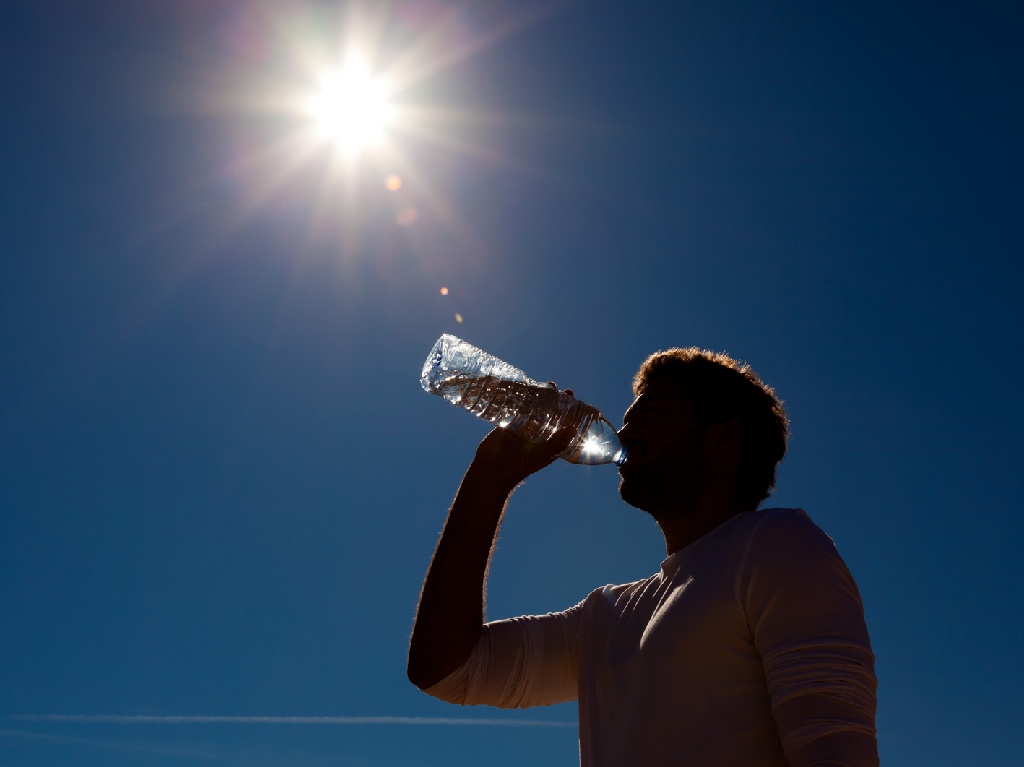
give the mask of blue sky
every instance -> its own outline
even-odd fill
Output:
[[[419,367],[438,334],[451,331],[545,380],[559,381],[619,423],[635,368],[649,352],[677,344],[721,349],[751,363],[788,404],[794,433],[772,505],[801,506],[833,537],[860,584],[878,662],[880,751],[885,764],[916,765],[1017,764],[1024,730],[1021,437],[1022,73],[1021,13],[1010,3],[649,2],[396,3],[11,1],[0,6],[0,199],[0,761],[5,765],[219,765],[576,764],[575,706],[516,712],[453,708],[424,697],[404,680],[404,655],[419,587],[451,496],[486,426],[418,388]],[[648,576],[664,556],[654,523],[618,500],[613,468],[558,465],[527,482],[514,498],[491,572],[491,617],[564,609],[600,585]],[[309,117],[295,106],[322,68],[358,44],[395,84],[396,114],[383,143],[351,156],[309,138]]]

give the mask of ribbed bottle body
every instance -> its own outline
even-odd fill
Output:
[[[565,392],[532,380],[520,370],[453,336],[445,335],[440,338],[424,364],[421,382],[424,389],[498,426],[514,428],[527,440],[540,441],[563,429],[572,429],[577,436],[561,457],[573,463],[590,464],[621,462],[624,453],[614,428],[596,409]]]

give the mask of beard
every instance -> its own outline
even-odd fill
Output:
[[[658,499],[663,498],[663,494],[653,487],[653,483],[644,477],[642,471],[635,471],[627,474],[625,471],[620,479],[618,491],[620,496],[625,503],[638,509],[653,514],[653,509],[659,506]]]
[[[649,513],[656,521],[687,514],[710,483],[710,475],[705,456],[694,451],[685,451],[685,455],[677,453],[659,460],[630,466],[628,460],[620,471],[619,495],[626,504]]]

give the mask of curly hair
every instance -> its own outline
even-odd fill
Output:
[[[654,353],[643,362],[633,379],[633,393],[639,397],[654,380],[669,382],[694,405],[703,427],[736,417],[743,425],[744,432],[740,450],[741,495],[745,504],[754,509],[770,495],[775,486],[776,468],[785,454],[789,431],[789,422],[782,403],[771,387],[767,386],[749,366],[721,353],[690,347],[669,349]]]

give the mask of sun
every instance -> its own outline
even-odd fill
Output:
[[[380,143],[392,114],[387,85],[381,78],[374,75],[364,61],[352,58],[339,70],[326,72],[321,76],[319,89],[310,97],[309,112],[322,139],[335,143],[338,148],[348,152],[355,152]]]
[[[441,187],[448,177],[434,173],[457,155],[505,167],[521,165],[494,147],[485,126],[502,122],[506,117],[467,107],[457,83],[443,78],[504,38],[543,19],[547,13],[522,10],[479,18],[456,4],[378,2],[374,0],[353,0],[322,11],[296,3],[257,4],[267,12],[254,15],[220,70],[201,74],[195,108],[223,119],[227,131],[223,163],[212,163],[208,172],[227,181],[237,204],[222,220],[220,237],[227,237],[267,210],[304,220],[304,236],[310,243],[327,244],[346,261],[360,251],[360,238],[381,221],[394,222],[410,240],[419,237],[439,223],[478,247],[472,225],[460,217]],[[377,193],[381,181],[388,195]]]

